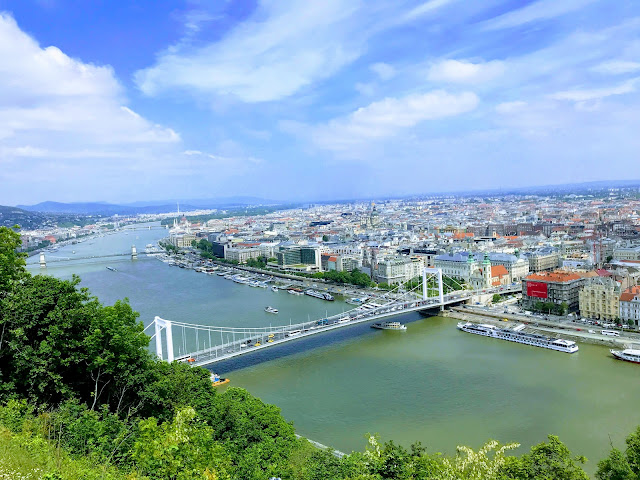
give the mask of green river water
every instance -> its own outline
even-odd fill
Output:
[[[278,405],[300,434],[343,451],[364,448],[368,432],[406,445],[419,440],[431,451],[454,453],[456,445],[463,444],[477,448],[490,438],[505,442],[517,441],[523,445],[516,453],[544,440],[547,434],[557,434],[575,454],[585,455],[590,461],[586,469],[593,473],[596,462],[608,453],[610,442],[622,447],[624,437],[640,424],[640,366],[614,360],[605,347],[581,344],[579,353],[571,355],[458,332],[452,319],[422,316],[415,313],[396,317],[409,326],[406,332],[376,331],[365,325],[356,325],[214,366],[217,372],[230,378],[232,386],[243,387],[266,402]],[[155,259],[142,257],[135,261],[125,258],[110,260],[81,260],[48,264],[47,274],[69,279],[76,272],[84,285],[105,304],[127,296],[146,326],[157,315],[174,321],[229,326],[263,326],[297,322],[349,309],[343,301],[329,302],[239,285],[219,277],[169,266]],[[123,232],[67,246],[46,256],[50,259],[127,252],[134,243],[139,250],[167,234],[162,229]],[[278,316],[262,311],[269,304],[281,310]],[[180,353],[185,343],[176,339],[176,353]],[[37,274],[41,270],[33,264],[29,269]],[[107,265],[117,268],[116,272],[105,269]]]

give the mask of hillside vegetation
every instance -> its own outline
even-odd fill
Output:
[[[329,451],[319,450],[295,436],[293,425],[285,420],[276,406],[267,405],[244,390],[232,387],[220,394],[212,387],[208,370],[179,363],[164,363],[148,352],[149,337],[126,299],[106,307],[78,285],[80,279],[64,280],[39,275],[31,276],[25,269],[24,258],[16,252],[20,235],[8,228],[0,227],[0,479],[85,479],[146,479],[169,480],[212,479],[265,480],[271,478],[310,480],[531,479],[587,479],[581,465],[583,458],[573,456],[554,435],[522,456],[507,456],[517,445],[501,445],[491,441],[477,451],[461,446],[453,458],[430,452],[417,443],[408,448],[370,436],[365,450],[338,458]],[[598,479],[629,480],[640,478],[640,429],[630,435],[625,452],[614,449],[599,465]]]

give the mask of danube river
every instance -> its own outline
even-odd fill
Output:
[[[293,421],[299,434],[344,451],[364,448],[367,432],[407,445],[418,440],[432,452],[454,453],[456,445],[463,444],[477,448],[489,439],[522,443],[521,453],[550,434],[558,434],[573,452],[589,457],[588,471],[594,472],[596,462],[608,452],[610,439],[620,448],[626,435],[639,424],[640,366],[613,360],[605,347],[581,344],[579,353],[571,355],[457,332],[455,321],[439,317],[425,318],[416,313],[397,317],[409,326],[406,332],[376,331],[362,324],[261,352],[258,358],[249,356],[214,367],[219,373],[230,378],[232,386],[243,387],[266,402],[278,405],[287,419]],[[105,304],[127,296],[147,326],[156,314],[166,319],[225,326],[266,326],[300,321],[342,311],[350,306],[341,301],[331,302],[239,285],[219,277],[171,267],[153,258],[141,258],[133,262],[128,258],[112,261],[79,260],[71,263],[49,263],[46,273],[67,279],[76,272],[85,286]],[[50,259],[128,252],[134,243],[140,251],[166,234],[163,230],[136,230],[94,239],[47,254]],[[278,316],[262,311],[269,304],[281,310]],[[116,268],[116,272],[105,269],[106,265]]]

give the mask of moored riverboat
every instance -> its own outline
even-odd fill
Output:
[[[461,322],[457,324],[457,328],[465,332],[499,339],[558,351],[568,353],[573,353],[577,352],[579,348],[575,342],[568,340],[543,336],[543,335],[527,333],[517,330],[501,329],[493,325],[481,324],[477,324],[469,322]]]
[[[621,350],[615,350],[611,349],[610,352],[616,359],[630,362],[640,364],[640,349],[629,349]]]
[[[330,301],[334,301],[334,297],[328,293],[320,292],[310,289],[304,292],[306,295],[325,300]]]

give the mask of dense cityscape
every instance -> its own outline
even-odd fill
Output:
[[[424,267],[435,267],[473,289],[522,283],[522,298],[517,302],[528,310],[564,314],[578,312],[585,318],[636,328],[640,325],[640,202],[637,189],[613,189],[599,194],[571,194],[549,197],[531,195],[494,197],[467,196],[418,200],[392,200],[316,205],[253,216],[234,216],[205,220],[209,216],[226,216],[207,210],[126,217],[111,217],[90,225],[22,232],[22,249],[28,250],[47,242],[51,245],[109,231],[131,223],[161,220],[169,227],[167,242],[179,249],[193,250],[194,244],[206,240],[211,257],[242,265],[261,261],[265,268],[286,273],[350,272],[354,270],[365,273],[374,285],[393,286],[411,281],[420,276]],[[487,259],[491,270],[490,278],[482,274]],[[546,285],[541,293],[534,288],[540,284]]]

